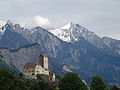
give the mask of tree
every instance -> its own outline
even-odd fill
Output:
[[[74,73],[68,73],[60,80],[59,85],[60,90],[88,90],[84,82],[80,79],[78,75]]]
[[[22,77],[15,75],[13,71],[9,71],[8,69],[4,69],[0,68],[0,90],[38,90],[36,88],[38,85],[36,80],[30,79],[26,79]]]
[[[44,80],[43,76],[45,75],[37,74],[38,85],[37,85],[39,88],[39,90],[48,90],[48,82]]]
[[[96,76],[92,77],[92,79],[90,83],[90,90],[107,90],[107,86],[105,84],[103,80],[100,76]]]
[[[14,79],[14,77],[13,72],[9,72],[9,70],[1,68],[0,69],[0,90],[8,90],[11,86]]]
[[[120,87],[119,89],[116,85],[112,85],[114,86],[109,90],[120,90]]]
[[[23,79],[23,78],[18,77],[16,76],[13,81],[11,87],[10,86],[9,90],[27,90],[27,86],[24,84],[26,84]]]

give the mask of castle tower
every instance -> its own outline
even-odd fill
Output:
[[[44,68],[48,70],[48,59],[47,55],[43,54],[40,54],[39,58],[40,60],[40,65]]]

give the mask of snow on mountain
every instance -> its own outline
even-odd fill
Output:
[[[75,26],[74,25],[73,23],[68,23],[68,24],[60,28],[53,30],[49,30],[49,31],[59,38],[62,39],[62,40],[67,42],[78,41],[78,37],[77,39],[73,34],[73,28],[71,28]]]
[[[6,23],[6,21],[2,20],[0,20],[0,28],[4,26]]]
[[[6,26],[5,25],[7,24],[11,25],[12,24],[10,20],[0,20],[0,36],[3,35],[6,30]]]
[[[63,69],[63,70],[67,72],[71,72],[73,71],[68,68],[70,67],[68,67],[65,65],[64,64]]]
[[[100,37],[95,34],[94,32],[90,31],[83,27],[78,24],[70,23],[68,23],[68,24],[60,28],[53,30],[49,30],[49,31],[62,40],[66,42],[75,42],[80,40],[80,38],[83,38],[88,41],[92,44],[100,48],[103,48],[105,44]]]
[[[0,20],[0,36],[1,34],[2,36],[5,31],[6,30],[1,28],[6,24],[6,21],[2,20]]]
[[[69,23],[68,24],[60,28],[53,30],[49,30],[49,31],[64,41],[69,42],[71,42],[78,41],[80,37],[84,37],[84,38],[88,39],[87,35],[88,36],[90,37],[90,35],[92,39],[93,37],[92,36],[96,35],[94,33],[89,31],[85,28],[77,24]]]
[[[33,61],[36,62],[37,59],[40,52],[44,53],[48,55],[50,60],[49,60],[52,70],[59,75],[62,74],[59,72],[63,71],[70,72],[72,71],[79,74],[80,76],[85,78],[85,80],[90,79],[91,76],[98,74],[107,80],[111,80],[113,82],[111,83],[116,83],[120,84],[119,75],[119,69],[120,63],[119,65],[120,56],[116,55],[110,53],[119,52],[115,50],[120,50],[119,45],[120,41],[111,42],[113,43],[110,42],[111,47],[113,51],[111,52],[108,51],[104,52],[101,51],[101,48],[104,47],[103,49],[106,50],[106,47],[103,45],[106,45],[101,38],[94,33],[79,25],[78,24],[68,23],[68,24],[58,29],[52,30],[49,32],[46,30],[40,27],[35,27],[32,29],[27,29],[22,27],[18,24],[11,25],[6,24],[0,28],[3,30],[3,27],[7,30],[6,31],[2,36],[0,40],[1,44],[5,46],[6,45],[8,49],[9,47],[7,46],[11,46],[17,48],[22,46],[20,45],[25,45],[27,41],[31,43],[29,44],[35,43],[39,43],[39,45],[35,45],[34,47],[29,48],[22,48],[18,50],[18,49],[13,51],[15,52],[9,52],[11,51],[4,49],[6,50],[1,49],[0,51],[7,63],[8,62],[12,63],[22,72],[22,68],[25,63]],[[68,43],[68,42],[72,42],[73,43]],[[109,78],[108,76],[107,74],[109,74]]]
[[[60,28],[63,29],[70,29],[70,28],[72,24],[73,23],[68,23],[68,24]]]

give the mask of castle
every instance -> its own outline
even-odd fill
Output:
[[[38,74],[45,75],[49,77],[49,79],[48,77],[49,81],[55,81],[55,74],[50,71],[49,72],[48,63],[48,59],[47,55],[43,54],[40,54],[39,59],[39,64],[31,62],[26,63],[23,70],[23,75],[27,78],[36,78],[37,73]]]

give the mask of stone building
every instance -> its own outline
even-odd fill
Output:
[[[38,74],[45,75],[49,77],[48,80],[51,81],[55,81],[55,74],[49,71],[48,64],[48,59],[47,55],[43,54],[40,54],[39,59],[39,63],[38,64],[33,62],[30,62],[26,63],[24,67],[23,74],[26,78],[36,78],[37,73]]]

